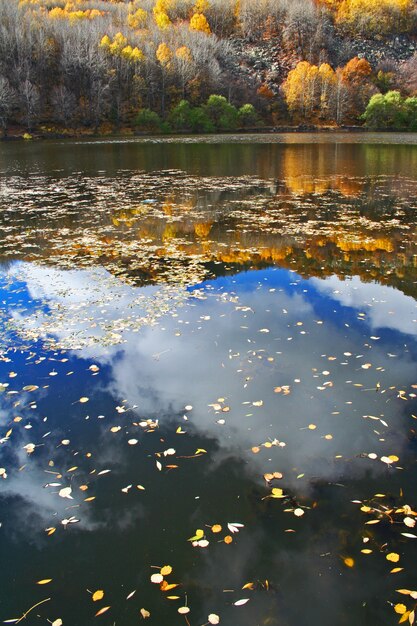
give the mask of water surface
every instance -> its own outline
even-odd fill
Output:
[[[0,576],[0,619],[43,625],[61,618],[64,624],[135,625],[150,613],[149,623],[204,625],[213,613],[227,626],[339,624],[397,624],[399,617],[393,607],[401,602],[410,611],[416,602],[396,589],[415,589],[416,434],[417,345],[416,268],[417,147],[413,137],[384,134],[217,138],[205,142],[152,140],[5,144],[0,145],[1,300],[0,405],[1,442],[0,543],[4,566]],[[160,583],[150,581],[167,564],[173,569]]]

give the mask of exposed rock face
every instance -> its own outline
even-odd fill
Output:
[[[285,79],[289,71],[294,68],[299,61],[305,58],[301,50],[291,46],[280,37],[272,37],[268,39],[262,39],[255,41],[245,38],[235,38],[230,40],[233,59],[230,63],[229,69],[236,78],[266,84],[273,92],[277,93],[280,85]],[[345,64],[348,60],[354,57],[365,58],[375,67],[382,63],[400,64],[407,60],[417,52],[417,40],[405,35],[398,35],[387,38],[361,39],[351,39],[334,33],[325,48],[308,56],[307,60],[314,62],[328,62],[334,67]]]

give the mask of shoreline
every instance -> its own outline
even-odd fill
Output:
[[[208,137],[216,135],[254,135],[269,134],[273,135],[285,133],[341,133],[398,132],[412,132],[408,131],[385,129],[369,129],[362,126],[319,126],[303,124],[294,126],[288,125],[278,126],[246,128],[227,131],[217,131],[213,133],[195,133],[184,131],[180,131],[168,133],[155,133],[136,130],[130,127],[122,129],[95,131],[86,129],[62,130],[55,130],[47,131],[43,129],[37,129],[29,133],[25,128],[15,127],[5,136],[0,137],[1,142],[27,141],[55,139],[81,139],[86,138],[90,139],[117,138],[153,137],[157,138],[170,137],[196,137],[201,136]]]

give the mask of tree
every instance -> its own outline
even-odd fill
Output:
[[[173,108],[169,116],[169,124],[176,130],[196,132],[213,132],[215,129],[213,122],[209,118],[204,110],[200,107],[191,107],[188,101],[182,99],[177,106]]]
[[[407,129],[412,129],[416,127],[417,121],[417,98],[409,98],[405,100],[398,91],[390,91],[384,95],[382,94],[376,94],[372,96],[367,106],[363,118],[367,127],[374,128]]]
[[[198,31],[210,35],[211,33],[210,26],[204,14],[200,13],[194,13],[191,18],[189,26],[190,30]]]
[[[240,127],[248,128],[257,126],[259,123],[259,117],[253,105],[248,103],[240,107],[238,111],[238,121]]]
[[[307,118],[311,117],[312,113],[318,102],[319,74],[319,69],[316,65],[312,65],[306,61],[302,61],[297,64],[296,68],[289,72],[286,80],[283,85],[286,101],[290,112],[299,115],[303,118]]]
[[[73,92],[72,92],[63,85],[60,85],[53,88],[51,96],[51,102],[53,106],[54,114],[55,119],[59,122],[68,127],[75,116],[77,105],[76,98]]]
[[[162,123],[161,119],[157,113],[151,110],[146,108],[141,108],[137,113],[135,120],[135,125],[141,130],[152,132],[156,132],[161,130]]]
[[[342,79],[345,85],[349,95],[349,103],[347,107],[347,113],[351,118],[355,118],[362,114],[371,96],[375,93],[376,89],[371,79],[372,75],[372,69],[368,61],[363,58],[353,57],[342,69]]]
[[[204,110],[208,117],[212,122],[215,128],[219,130],[233,130],[237,127],[238,119],[238,114],[236,108],[228,102],[224,96],[216,95],[210,95],[207,102],[204,106]]]
[[[156,57],[159,63],[161,70],[162,87],[161,90],[161,104],[162,116],[165,117],[165,100],[166,92],[165,88],[166,80],[166,74],[170,66],[170,62],[173,55],[171,50],[166,43],[162,42],[158,47],[156,53]]]
[[[183,99],[185,98],[186,82],[192,77],[195,72],[195,66],[190,49],[184,45],[176,49],[175,54],[175,68],[179,76],[181,84],[182,95]]]
[[[19,94],[22,108],[27,129],[31,131],[34,122],[38,115],[40,108],[40,95],[38,87],[32,83],[29,79],[24,79],[19,85]]]
[[[7,129],[10,116],[13,107],[17,100],[16,93],[9,83],[8,79],[3,76],[0,76],[0,125],[3,131],[4,138],[7,136]]]

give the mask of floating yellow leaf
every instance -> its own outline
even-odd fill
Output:
[[[399,573],[397,572],[403,571],[404,568],[400,567],[395,567],[397,568],[393,568],[390,572],[392,574]]]
[[[79,400],[80,403],[85,403],[89,401],[89,398],[87,397],[81,397]]]
[[[252,453],[256,454],[260,452],[260,448],[257,446],[255,446],[251,448]]]
[[[160,586],[160,589],[165,592],[168,591],[169,591],[177,587],[179,585],[175,583],[170,584],[166,582],[168,581],[163,580]]]
[[[49,536],[53,534],[56,530],[56,528],[54,527],[50,527],[45,529],[48,535]]]
[[[273,488],[271,493],[271,497],[276,498],[281,498],[285,497],[281,488]]]
[[[102,590],[96,590],[92,595],[92,600],[95,602],[101,600],[104,596],[104,591]]]
[[[221,532],[222,528],[222,526],[218,524],[216,524],[212,526],[211,529],[213,533],[217,533]]]
[[[160,573],[161,575],[166,576],[172,573],[172,568],[170,565],[166,565],[161,568]]]
[[[40,585],[44,585],[49,583],[54,579],[43,579],[39,581],[38,580],[36,584]]]
[[[143,619],[149,618],[151,614],[150,613],[149,611],[141,607],[140,612]]]
[[[183,615],[188,614],[190,611],[189,607],[183,606],[178,608],[178,613],[182,614]]]
[[[314,430],[318,427],[314,424],[309,424],[308,429],[313,430]]]
[[[350,568],[353,568],[355,564],[355,563],[354,559],[350,557],[345,557],[343,561],[346,566]]]
[[[203,538],[204,536],[204,531],[201,529],[197,529],[196,532],[196,534],[192,537],[189,538],[188,541],[197,541]]]
[[[224,537],[224,543],[229,544],[233,542],[233,539],[231,535],[228,535]]]
[[[245,584],[242,588],[242,590],[247,589],[253,590],[254,586],[254,583],[253,582],[249,582]]]
[[[403,615],[406,611],[407,610],[405,605],[400,603],[399,603],[394,606],[394,608],[395,612],[401,615]]]
[[[400,557],[397,553],[390,553],[386,555],[386,559],[391,562],[396,563],[399,561]]]

